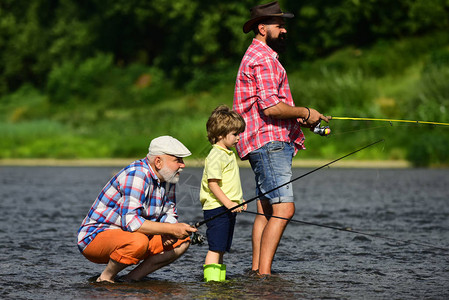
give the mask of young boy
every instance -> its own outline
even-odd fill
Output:
[[[239,141],[239,134],[245,130],[245,123],[242,117],[225,105],[221,105],[214,110],[208,120],[206,125],[209,142],[212,144],[212,148],[205,161],[204,171],[201,184],[200,199],[203,209],[205,220],[224,212],[243,202],[239,170],[234,152],[230,149]],[[204,267],[204,277],[206,281],[214,280],[219,281],[225,280],[226,267],[223,263],[223,256],[225,251],[229,251],[231,246],[236,218],[236,213],[246,209],[246,204],[226,213],[206,223],[207,227],[206,233],[209,246],[209,250],[206,256]]]

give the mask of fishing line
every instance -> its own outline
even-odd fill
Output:
[[[369,118],[344,117],[343,117],[329,117],[330,120],[343,120],[366,121],[377,121],[388,122],[391,127],[393,127],[393,122],[408,123],[408,125],[401,125],[404,126],[412,126],[418,124],[424,124],[436,126],[449,126],[449,123],[431,122],[426,121],[410,120],[389,119]],[[318,135],[325,136],[330,136],[331,132],[330,126],[323,126],[319,123],[313,128],[311,128],[311,131]],[[388,127],[388,125],[383,126],[379,126],[353,130],[343,131],[333,135],[338,135],[357,132],[365,130],[384,128]]]
[[[330,119],[335,120],[345,120],[366,121],[372,121],[393,122],[409,123],[420,124],[424,124],[442,126],[449,126],[449,123],[437,122],[428,121],[410,120],[390,119],[369,118],[346,117],[345,117],[333,117]]]
[[[390,127],[390,125],[385,125],[381,126],[378,126],[365,128],[357,129],[353,130],[341,131],[337,133],[331,133],[333,134],[328,137],[331,137],[346,134],[359,132],[364,131],[379,129],[386,128]],[[407,126],[406,124],[405,126]]]
[[[332,117],[332,119],[341,120],[367,121],[372,121],[377,120],[387,122],[390,124],[379,126],[375,126],[364,128],[352,130],[342,131],[340,131],[337,133],[334,132],[330,137],[335,136],[363,131],[373,130],[391,127],[400,127],[404,128],[405,127],[409,128],[412,127],[416,128],[417,123],[418,124],[426,124],[432,126],[445,125],[449,125],[449,123],[440,123],[430,122],[402,120],[379,119],[356,118],[336,117]],[[401,122],[401,124],[393,124],[394,120],[395,121]],[[403,124],[406,123],[408,124]]]
[[[446,251],[449,251],[449,248],[444,248],[439,246],[435,246],[427,243],[410,241],[411,240],[404,240],[373,234],[368,233],[355,230],[348,228],[343,228],[322,224],[286,218],[278,216],[264,214],[262,213],[247,211],[243,211],[243,212],[256,215],[264,216],[268,218],[272,218],[271,217],[302,224],[316,226],[336,230],[357,234],[367,236],[398,242],[407,244],[413,244],[438,249]]]
[[[194,224],[193,227],[197,228],[202,225],[237,208],[247,204],[284,186],[302,178],[311,174],[334,163],[354,154],[365,149],[385,140],[381,139],[356,150],[343,156],[328,163],[310,171],[283,184],[259,195],[231,208],[224,211],[212,217]]]

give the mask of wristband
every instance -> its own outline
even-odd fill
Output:
[[[310,109],[308,107],[304,107],[308,110],[308,114],[307,118],[304,118],[304,122],[307,122],[309,120],[310,116]]]

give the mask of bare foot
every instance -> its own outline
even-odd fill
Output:
[[[107,283],[115,283],[115,282],[114,280],[106,279],[101,278],[101,276],[97,278],[96,282],[98,283],[102,282]]]

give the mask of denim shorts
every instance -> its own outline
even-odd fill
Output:
[[[209,247],[209,250],[219,252],[231,251],[230,250],[233,238],[234,229],[236,221],[236,214],[229,211],[218,217],[206,223],[207,227],[206,234]],[[217,208],[209,210],[204,210],[203,212],[205,220],[215,216],[227,210],[227,208],[223,206]]]
[[[292,176],[292,160],[295,150],[292,143],[274,141],[266,144],[257,150],[253,151],[249,155],[249,160],[254,173],[255,173],[256,187],[257,196],[263,194],[273,189],[275,190],[259,198],[261,200],[269,200],[271,204],[280,203],[285,203],[294,202],[293,192],[291,183],[287,184],[280,188],[276,189],[278,187],[290,181]]]

